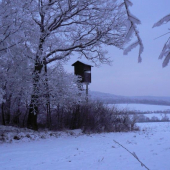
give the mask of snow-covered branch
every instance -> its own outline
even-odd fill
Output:
[[[170,37],[169,37],[166,43],[165,43],[163,48],[160,54],[159,59],[165,58],[164,59],[162,64],[162,68],[163,67],[167,66],[170,60]],[[170,20],[170,14],[168,15],[167,15],[161,19],[153,25],[153,28],[156,27],[160,26],[169,22]]]
[[[138,45],[139,45],[139,49],[138,62],[141,62],[142,60],[141,55],[143,51],[144,48],[143,45],[142,41],[140,37],[139,32],[136,25],[141,23],[139,19],[137,17],[132,14],[131,13],[129,9],[130,8],[128,7],[133,5],[131,1],[129,0],[124,0],[124,3],[123,3],[126,9],[128,20],[129,21],[128,26],[129,28],[127,34],[126,33],[125,43],[130,41],[133,34],[135,34],[135,35],[137,39],[138,40],[134,42],[134,43],[130,45],[126,48],[125,47],[124,53],[125,55]]]

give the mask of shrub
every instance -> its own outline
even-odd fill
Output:
[[[135,116],[129,115],[127,110],[118,110],[115,106],[111,108],[110,108],[106,105],[100,102],[93,102],[91,103],[90,103],[85,106],[86,110],[87,110],[86,115],[83,119],[84,121],[83,126],[83,130],[85,133],[88,132],[117,132],[134,130],[136,121]]]
[[[85,133],[91,133],[110,132],[114,132],[129,131],[137,129],[135,124],[137,119],[136,115],[129,114],[128,110],[118,110],[115,106],[111,108],[101,102],[97,101],[90,101],[90,100],[87,102],[79,102],[79,104],[73,104],[72,106],[68,105],[63,106],[58,104],[56,107],[51,108],[51,121],[50,128],[47,125],[47,117],[45,109],[43,108],[40,109],[40,113],[38,117],[38,127],[42,129],[49,128],[49,129],[54,130],[77,129],[81,129]],[[18,112],[18,109],[12,116],[11,120],[11,125],[16,126],[17,124],[20,128],[25,126],[25,118],[27,115],[27,111],[23,110],[20,110],[24,113]]]
[[[58,130],[67,129],[82,129],[84,133],[89,133],[94,132],[92,133],[107,132],[117,132],[134,130],[136,127],[135,125],[136,121],[136,117],[132,115],[129,115],[128,111],[126,110],[118,110],[116,107],[110,108],[106,105],[105,106],[102,102],[96,101],[90,101],[87,103],[81,104],[73,106],[70,108],[66,110],[62,108],[58,107],[57,109],[53,109],[52,114],[52,129]]]

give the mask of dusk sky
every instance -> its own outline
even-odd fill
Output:
[[[158,59],[160,53],[164,44],[167,40],[170,35],[170,33],[160,38],[154,39],[168,32],[168,27],[170,23],[160,27],[152,28],[153,24],[166,15],[169,14],[170,0],[130,0],[133,2],[133,6],[130,9],[131,13],[141,20],[142,25],[138,25],[138,29],[144,45],[144,51],[142,54],[142,63],[139,64],[137,61],[138,55],[138,51],[139,47],[136,48],[127,55],[123,55],[123,51],[120,50],[114,47],[108,47],[108,55],[113,61],[111,66],[107,65],[102,65],[99,67],[92,67],[92,82],[89,86],[89,90],[115,94],[115,95],[136,96],[170,96],[170,64],[166,67],[162,69],[162,64],[163,60]],[[78,60],[75,56],[65,65],[65,69],[69,72],[75,72],[71,64]],[[90,64],[94,66],[94,64],[84,59],[80,59],[80,61]]]

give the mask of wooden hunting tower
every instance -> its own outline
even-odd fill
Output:
[[[91,67],[93,67],[93,66],[86,64],[83,63],[79,61],[77,61],[71,65],[74,66],[74,74],[77,75],[81,76],[82,78],[81,82],[87,84],[91,83]]]

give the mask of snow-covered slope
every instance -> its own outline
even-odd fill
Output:
[[[108,133],[85,135],[79,134],[79,131],[74,131],[68,135],[67,134],[58,136],[58,138],[54,137],[48,137],[48,139],[41,139],[34,141],[24,142],[16,139],[16,142],[0,144],[0,170],[71,170],[143,170],[147,168],[141,166],[137,159],[129,153],[126,149],[138,157],[140,161],[144,163],[150,170],[170,170],[170,123],[143,123],[139,125],[142,130],[137,132],[119,133]],[[114,140],[124,146],[125,148],[114,142]]]

